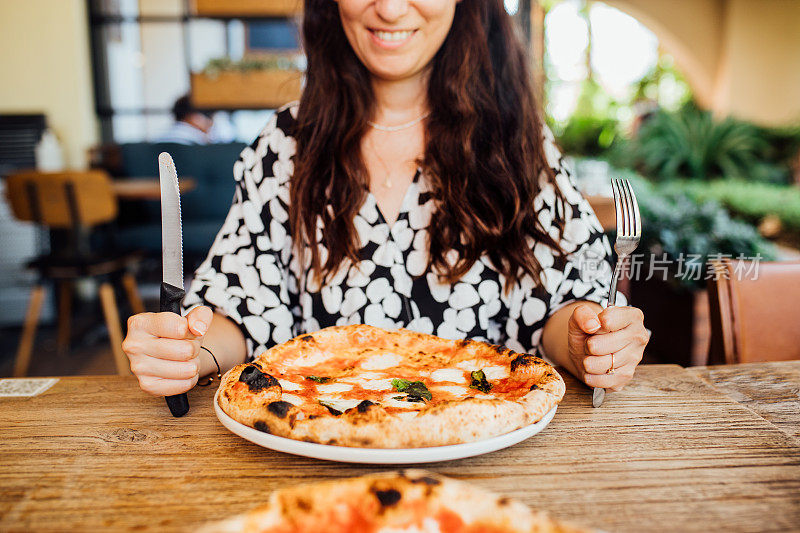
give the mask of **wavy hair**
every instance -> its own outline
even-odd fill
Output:
[[[444,282],[453,283],[462,277],[484,253],[505,278],[507,291],[525,273],[539,280],[542,272],[529,239],[547,244],[560,256],[559,243],[538,220],[533,201],[540,189],[540,178],[554,182],[555,174],[546,161],[543,145],[543,124],[534,95],[525,49],[501,0],[462,0],[457,6],[451,30],[432,61],[427,96],[431,113],[426,122],[425,151],[419,163],[431,184],[436,207],[429,228],[429,264]],[[291,184],[291,232],[299,254],[311,253],[311,267],[318,282],[336,272],[345,258],[358,263],[359,240],[353,221],[367,195],[368,177],[361,155],[361,141],[375,106],[369,72],[352,50],[341,25],[336,1],[306,0],[302,29],[304,49],[308,61],[306,85],[301,98],[294,133],[297,143],[294,173]],[[560,236],[563,231],[563,215],[554,220]],[[328,250],[324,258],[318,247],[319,243]],[[556,186],[558,205],[564,201]],[[454,250],[456,259],[448,258]]]

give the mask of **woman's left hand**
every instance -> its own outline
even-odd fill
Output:
[[[575,307],[569,320],[568,333],[569,356],[583,381],[589,386],[609,389],[615,391],[622,389],[633,377],[636,368],[643,356],[644,349],[650,337],[649,331],[644,327],[642,310],[634,307],[610,307],[598,312],[598,308],[585,304]]]

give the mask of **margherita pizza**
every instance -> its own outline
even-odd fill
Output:
[[[564,382],[552,366],[534,355],[516,353],[507,348],[469,340],[449,340],[405,330],[389,331],[365,325],[331,327],[292,339],[267,351],[252,362],[235,366],[223,377],[218,396],[221,408],[235,420],[259,430],[283,437],[331,445],[377,448],[406,448],[448,445],[475,441],[503,434],[538,421],[560,401],[565,391]]]
[[[209,525],[202,529],[202,533],[491,533],[578,533],[588,531],[560,523],[539,512],[534,512],[522,503],[484,491],[472,485],[419,470],[408,470],[286,488],[272,493],[268,503],[239,516]]]

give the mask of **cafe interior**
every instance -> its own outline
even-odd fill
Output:
[[[350,447],[282,437],[231,420],[214,396],[221,381],[216,369],[184,395],[145,394],[133,371],[125,342],[135,317],[181,308],[164,306],[171,204],[161,153],[168,153],[178,174],[181,274],[187,290],[236,201],[235,163],[285,104],[302,98],[307,66],[301,34],[305,6],[315,0],[0,0],[0,531],[800,531],[800,0],[505,0],[502,5],[526,51],[531,86],[575,186],[593,211],[613,251],[614,287],[627,305],[641,309],[648,340],[632,379],[620,390],[587,387],[586,380],[550,360],[566,386],[558,410],[487,440],[403,450]],[[313,528],[271,529],[252,521],[219,522],[269,502],[270,493],[304,485],[421,467],[433,478],[463,482],[520,503],[546,526],[509,518],[506,530],[462,519],[460,529],[408,523],[384,528],[339,524],[334,512]],[[402,9],[408,18],[449,2],[443,0],[338,0],[338,9]],[[178,417],[169,399],[182,396],[189,413]],[[406,399],[423,405],[431,399],[408,391]]]

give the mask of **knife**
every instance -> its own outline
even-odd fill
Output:
[[[180,315],[180,304],[185,294],[183,280],[182,232],[181,218],[180,195],[177,174],[172,157],[166,152],[162,152],[158,158],[161,197],[162,235],[162,281],[160,291],[160,312],[172,312]],[[186,414],[189,409],[188,397],[186,393],[166,397],[166,402],[173,416],[180,417]]]

